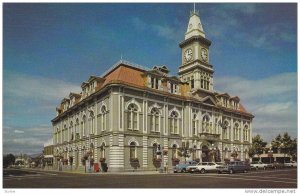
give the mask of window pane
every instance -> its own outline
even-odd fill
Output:
[[[155,116],[155,131],[158,131],[159,129],[159,116]]]
[[[131,129],[132,127],[132,113],[131,111],[128,115],[128,128]]]
[[[137,113],[133,113],[133,129],[137,129]]]

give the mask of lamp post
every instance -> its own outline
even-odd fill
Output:
[[[236,160],[237,154],[237,150],[235,146],[233,146],[233,152],[234,162]]]
[[[271,159],[273,156],[273,150],[270,148],[268,152],[268,156],[270,159],[270,165],[271,163]]]
[[[215,144],[212,144],[210,150],[212,153],[213,158],[212,159],[213,162],[216,162],[215,153],[216,153],[216,149],[214,145]]]
[[[285,163],[285,148],[284,150],[285,147],[283,143],[280,144],[280,149],[282,150],[284,155],[283,160],[283,166]]]

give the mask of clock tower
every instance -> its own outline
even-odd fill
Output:
[[[188,82],[192,91],[199,90],[197,89],[213,92],[213,71],[214,73],[213,67],[209,62],[209,48],[211,44],[210,40],[206,39],[204,30],[201,23],[200,19],[199,12],[195,10],[191,11],[186,33],[185,34],[185,39],[179,45],[182,50],[182,62],[179,68],[179,76],[182,82]]]

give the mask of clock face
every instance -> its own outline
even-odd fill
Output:
[[[201,56],[204,61],[207,61],[208,59],[208,51],[204,48],[202,48],[201,51]]]
[[[186,50],[184,54],[185,59],[186,61],[190,61],[192,58],[192,48],[191,50],[190,48]]]

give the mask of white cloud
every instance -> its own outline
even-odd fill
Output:
[[[164,38],[168,40],[179,41],[181,38],[182,40],[182,34],[179,30],[178,32],[178,26],[159,25],[155,24],[148,24],[144,21],[139,18],[133,18],[132,17],[131,22],[136,29],[142,31],[144,31],[149,30],[153,32],[158,36]]]
[[[18,130],[14,130],[14,133],[24,133],[24,131]]]
[[[3,93],[3,151],[7,153],[8,152],[20,153],[21,151],[24,153],[30,153],[41,152],[44,144],[48,139],[52,137],[51,119],[55,116],[55,108],[59,105],[62,98],[67,96],[71,92],[78,92],[81,90],[80,85],[65,82],[61,80],[54,79],[36,76],[32,76],[13,72],[4,72]]]
[[[27,98],[45,100],[59,100],[66,96],[71,92],[79,92],[81,86],[55,79],[41,77],[37,76],[33,76],[12,72],[8,72],[4,74],[4,85],[3,90],[5,95],[13,96],[23,98]]]
[[[253,128],[255,133],[259,133],[268,141],[272,140],[278,133],[282,133],[286,131],[295,138],[297,134],[297,73],[285,73],[259,80],[249,80],[239,77],[223,77],[215,78],[215,88],[229,93],[232,96],[238,95],[241,99],[241,103],[245,106],[248,111],[254,114]]]

